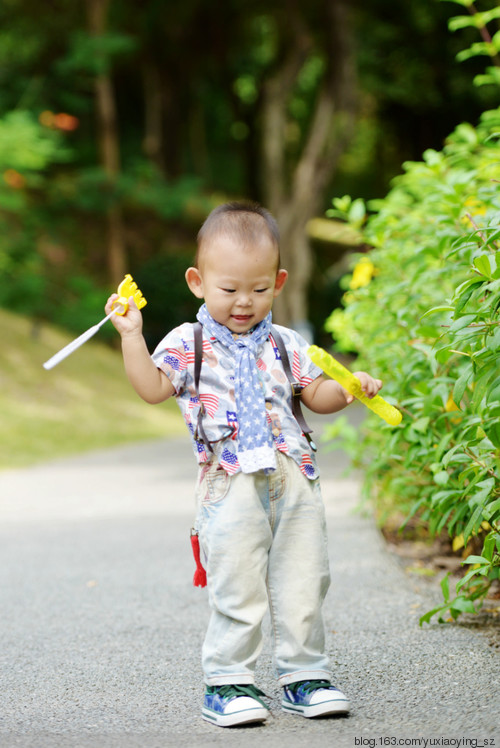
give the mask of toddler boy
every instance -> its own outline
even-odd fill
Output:
[[[127,315],[110,317],[121,335],[125,369],[134,388],[145,401],[155,404],[175,395],[186,421],[199,464],[196,529],[205,555],[211,616],[201,654],[206,688],[202,716],[209,722],[224,727],[265,720],[270,713],[254,680],[254,668],[262,647],[261,622],[268,609],[271,615],[275,668],[283,693],[282,706],[285,711],[307,717],[346,714],[350,707],[344,694],[330,683],[330,665],[326,653],[321,607],[330,582],[325,519],[314,452],[292,411],[292,394],[275,337],[281,336],[295,380],[301,385],[301,401],[315,413],[334,413],[354,400],[336,381],[326,379],[307,356],[308,343],[291,329],[271,325],[271,305],[284,287],[288,273],[280,267],[278,226],[268,211],[254,204],[228,203],[213,210],[198,233],[198,249],[195,264],[186,271],[186,281],[193,294],[204,301],[197,316],[202,328],[202,371],[195,373],[194,324],[186,323],[167,334],[150,357],[142,333],[142,316],[131,298]],[[373,397],[383,384],[362,371],[356,373],[367,396]],[[116,297],[114,293],[105,305],[108,314]]]

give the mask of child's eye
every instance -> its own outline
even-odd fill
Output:
[[[268,290],[267,286],[266,288],[260,289],[256,289],[256,293],[263,293],[267,291]]]
[[[229,294],[235,293],[235,289],[223,288],[221,290],[226,293],[231,293]]]

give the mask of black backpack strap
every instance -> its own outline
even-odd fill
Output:
[[[289,357],[282,337],[274,325],[271,328],[271,334],[275,342],[279,352],[285,374],[290,383],[292,394],[292,412],[296,420],[303,432],[313,450],[316,451],[317,448],[310,435],[312,431],[305,420],[301,407],[301,395],[303,387],[294,377],[291,369]]]
[[[199,396],[199,386],[202,362],[203,350],[203,331],[201,323],[198,321],[193,324],[194,344],[194,377],[195,391],[200,403],[194,437],[196,441],[201,441],[207,450],[213,454],[213,449],[205,433],[203,426],[203,417],[205,413],[205,408]]]

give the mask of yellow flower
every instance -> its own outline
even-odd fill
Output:
[[[461,534],[453,538],[452,544],[452,548],[455,552],[465,547],[464,536],[463,532]],[[489,531],[492,529],[490,524],[486,521],[483,521],[477,533],[473,531],[472,536],[475,536],[483,531]]]
[[[460,409],[454,401],[452,396],[452,392],[451,392],[446,403],[445,407],[445,411],[449,413],[456,411],[460,411]],[[461,423],[459,422],[463,419],[461,414],[456,417],[453,417],[450,419],[453,424]]]
[[[375,273],[375,267],[371,259],[365,256],[360,259],[353,269],[353,274],[349,285],[350,289],[354,290],[368,285]]]
[[[480,201],[474,197],[470,197],[466,199],[464,204],[465,212],[466,214],[461,218],[462,222],[466,224],[470,224],[474,226],[474,223],[471,219],[476,216],[483,216],[486,214],[487,210],[486,206]]]

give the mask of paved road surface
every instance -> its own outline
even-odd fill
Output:
[[[268,641],[258,668],[258,683],[272,698],[273,716],[265,726],[221,729],[201,721],[202,682],[199,655],[208,615],[206,591],[191,587],[193,568],[188,536],[193,514],[193,458],[186,440],[137,444],[0,475],[0,748],[158,748],[166,746],[281,746],[337,747],[398,745],[398,740],[432,739],[435,745],[480,745],[500,745],[500,653],[482,633],[463,625],[418,627],[418,617],[440,599],[433,586],[416,587],[386,550],[371,520],[352,512],[358,498],[357,481],[341,477],[345,459],[340,453],[322,453],[323,491],[328,515],[333,583],[325,608],[328,641],[337,683],[351,698],[352,710],[350,717],[310,721],[280,712],[280,693],[272,674]]]

